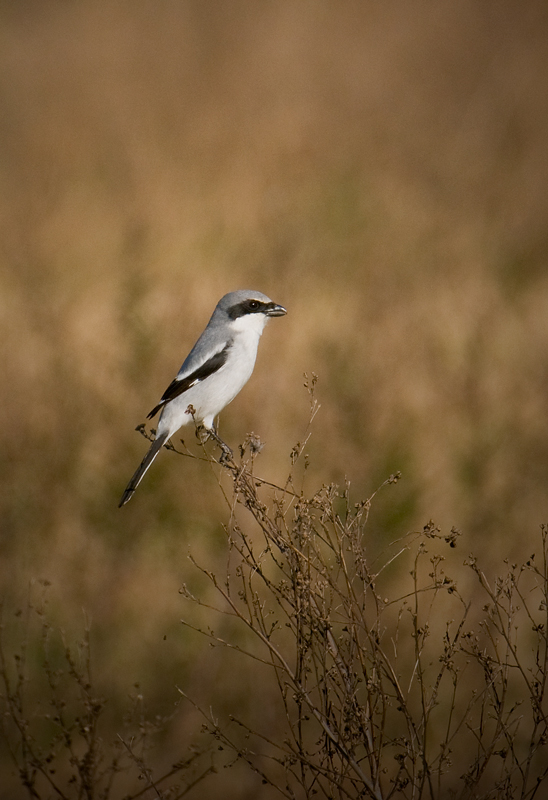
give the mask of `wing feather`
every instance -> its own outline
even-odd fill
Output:
[[[212,355],[197,368],[191,372],[186,374],[181,377],[176,377],[167,388],[162,396],[160,401],[151,411],[146,417],[151,420],[166,404],[185,392],[193,386],[202,381],[216,372],[226,363],[231,342],[227,342],[223,348]]]

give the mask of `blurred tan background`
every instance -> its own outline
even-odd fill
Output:
[[[163,452],[129,506],[118,511],[116,502],[147,446],[135,430],[176,372],[222,293],[238,288],[256,288],[288,307],[289,315],[265,330],[253,379],[221,417],[221,433],[235,447],[252,430],[268,442],[256,470],[271,481],[285,481],[292,445],[304,435],[309,409],[302,373],[317,372],[320,411],[313,425],[306,490],[349,478],[356,500],[368,496],[392,471],[402,470],[403,480],[384,494],[370,519],[371,542],[384,542],[432,519],[445,528],[461,528],[463,558],[472,548],[485,556],[525,558],[541,522],[548,521],[548,5],[479,0],[260,2],[163,1],[23,2],[0,5],[0,281],[1,369],[1,565],[3,595],[18,598],[32,577],[49,578],[62,623],[78,628],[84,608],[96,626],[98,671],[122,693],[124,682],[146,681],[153,699],[169,704],[173,683],[207,681],[223,668],[195,649],[190,662],[181,651],[179,584],[189,581],[188,547],[207,563],[223,563],[225,507],[210,469]]]

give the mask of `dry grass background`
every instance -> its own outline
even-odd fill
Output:
[[[33,576],[52,580],[52,612],[68,629],[81,627],[83,607],[93,620],[100,679],[114,696],[136,680],[145,685],[152,705],[170,706],[175,681],[192,688],[217,685],[220,697],[245,701],[246,692],[225,682],[226,667],[196,643],[184,653],[178,585],[189,578],[188,547],[202,560],[224,559],[223,503],[208,468],[164,453],[128,508],[118,511],[116,502],[146,445],[133,431],[168,383],[223,292],[255,287],[287,306],[290,314],[265,330],[254,378],[222,418],[222,434],[234,445],[253,429],[267,442],[258,470],[270,480],[284,481],[292,444],[304,434],[308,407],[301,374],[316,371],[321,409],[314,426],[307,486],[350,478],[356,499],[367,496],[395,469],[405,476],[372,515],[370,534],[378,543],[434,518],[443,528],[460,527],[464,547],[499,559],[523,555],[548,513],[548,147],[548,12],[544,2],[325,2],[114,2],[24,2],[0,5],[1,403],[1,561],[3,594],[18,603]]]

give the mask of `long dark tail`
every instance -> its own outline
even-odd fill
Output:
[[[137,469],[127,486],[123,494],[118,507],[120,508],[130,500],[149,467],[168,438],[167,433],[157,437],[151,445],[143,460]]]

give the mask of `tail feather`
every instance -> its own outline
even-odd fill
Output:
[[[151,445],[144,458],[129,482],[123,494],[118,507],[120,508],[130,500],[146,472],[151,465],[160,450],[168,438],[167,433],[156,438]]]

